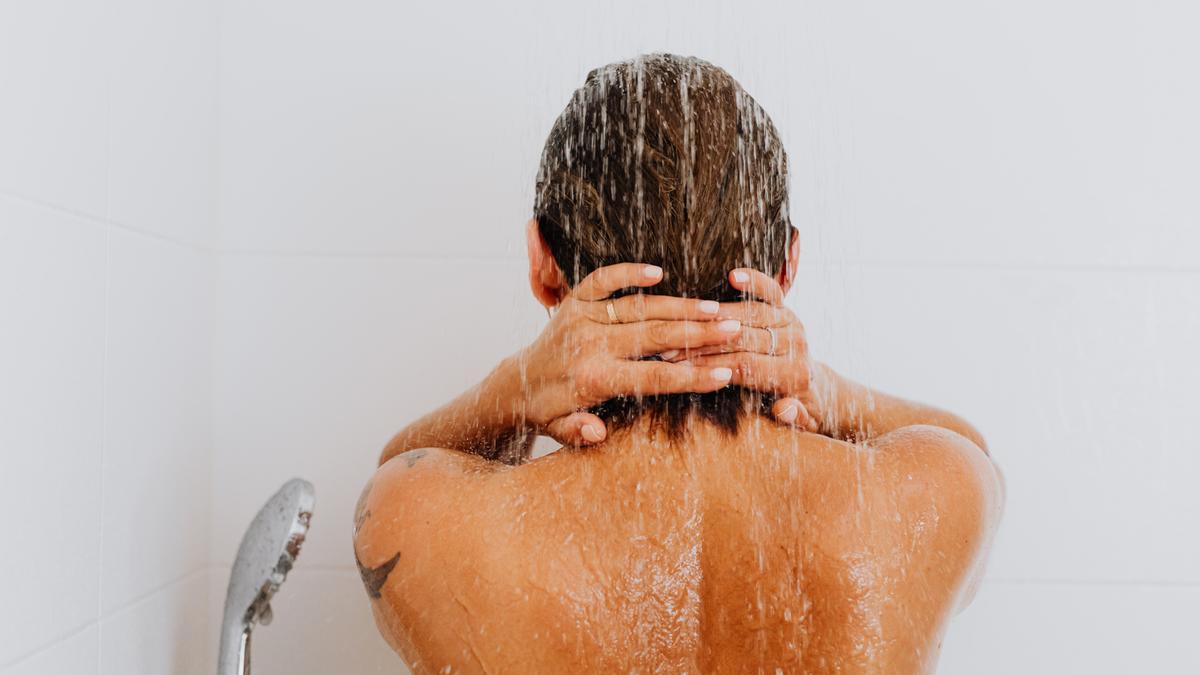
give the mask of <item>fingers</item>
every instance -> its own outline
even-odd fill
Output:
[[[616,326],[611,329],[612,336],[608,338],[611,350],[626,358],[648,356],[672,350],[682,350],[718,344],[735,340],[743,328],[739,321],[733,319],[722,321],[662,321],[654,320]]]
[[[663,270],[657,266],[638,263],[620,263],[599,268],[595,270],[576,285],[570,294],[579,300],[594,301],[606,298],[616,291],[624,288],[653,286],[662,280]]]
[[[608,314],[608,302],[596,302],[588,303],[586,311],[588,317],[594,321],[605,323],[632,323],[651,320],[710,320],[718,317],[722,305],[714,301],[683,298],[661,295],[648,295],[639,293],[616,299],[611,301],[613,317]]]
[[[775,327],[787,325],[798,321],[796,316],[788,307],[774,305],[753,300],[748,301],[721,303],[717,317],[722,319],[731,318],[740,320],[744,325],[756,327]]]
[[[585,412],[575,412],[553,420],[546,427],[546,434],[565,445],[590,445],[602,442],[607,436],[607,430],[603,421],[596,415]]]
[[[803,405],[800,400],[792,397],[786,397],[777,399],[772,407],[772,412],[776,419],[786,425],[798,428],[802,428],[814,433],[818,431],[819,425],[816,420]]]
[[[805,339],[795,340],[789,334],[790,328],[775,329],[776,339],[772,341],[770,330],[744,326],[736,339],[718,344],[695,347],[677,351],[673,350],[666,353],[660,353],[660,357],[664,360],[676,362],[709,355],[739,352],[750,352],[773,356],[784,356],[806,353],[807,349]]]
[[[696,366],[709,367],[726,367],[732,370],[731,384],[785,396],[807,396],[810,377],[807,362],[747,352],[728,353],[694,357],[689,361]]]
[[[786,307],[772,305],[757,301],[748,301],[719,303],[715,301],[681,298],[672,296],[643,294],[639,293],[612,300],[613,316],[608,313],[609,302],[600,301],[584,303],[586,316],[593,321],[604,323],[629,323],[652,320],[692,320],[737,319],[747,326],[760,327],[774,327],[783,326],[797,321],[795,314]]]
[[[625,395],[643,396],[678,393],[702,393],[719,390],[729,384],[733,374],[731,369],[723,366],[707,367],[697,367],[691,364],[681,364],[653,361],[631,361],[617,367],[609,374],[609,385],[614,391],[629,392]]]
[[[729,273],[729,280],[732,286],[744,292],[765,302],[778,305],[783,302],[784,294],[783,289],[775,279],[753,268],[736,268]]]

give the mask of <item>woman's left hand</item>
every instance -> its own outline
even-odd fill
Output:
[[[689,361],[693,366],[730,368],[734,372],[729,383],[758,391],[773,393],[778,397],[772,408],[773,415],[782,423],[816,432],[821,429],[822,408],[813,379],[821,376],[820,365],[810,359],[804,326],[792,312],[782,306],[784,291],[776,280],[757,270],[745,268],[731,270],[729,277],[731,285],[764,303],[780,308],[785,318],[785,323],[767,326],[740,315],[741,311],[750,312],[758,303],[752,300],[739,303],[722,303],[720,317],[743,319],[742,330],[736,339],[723,344],[703,347],[670,356],[671,361]]]

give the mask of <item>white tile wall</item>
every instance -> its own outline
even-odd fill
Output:
[[[188,0],[112,0],[107,21],[113,36],[111,54],[111,158],[108,183],[109,217],[116,222],[183,242],[211,246],[214,238],[217,132],[217,9],[216,2]]]
[[[105,215],[105,168],[107,160],[107,111],[108,97],[106,59],[107,35],[98,28],[105,20],[105,4],[80,0],[48,0],[35,2],[6,2],[0,5],[0,90],[4,99],[0,109],[0,189],[64,209],[101,217]]]
[[[206,562],[211,446],[212,267],[209,254],[170,242],[114,228],[110,246],[110,287],[106,432],[103,477],[106,487],[103,497],[103,610],[107,613],[202,566]]]
[[[473,3],[469,20],[439,4],[343,4],[256,1],[225,3],[222,36],[222,104],[221,225],[223,246],[237,250],[374,253],[383,250],[408,254],[493,256],[524,251],[520,237],[507,225],[529,219],[530,205],[512,196],[528,190],[529,160],[537,151],[532,142],[521,142],[530,120],[511,104],[520,100],[519,69],[510,36],[494,29],[524,10],[494,3]],[[429,239],[413,239],[404,233],[419,224],[428,225]],[[468,147],[488,148],[484,153],[463,154]]]
[[[6,675],[77,675],[96,671],[99,629],[96,624],[89,624],[81,630],[63,637],[46,648],[31,654],[1,671]]]
[[[216,646],[206,641],[209,582],[186,581],[205,569],[209,542],[211,459],[212,254],[17,198],[0,196],[0,292],[6,329],[0,333],[0,410],[4,410],[0,433],[0,506],[7,513],[0,566],[5,601],[0,616],[0,669],[1,673],[60,672],[195,672]],[[155,639],[146,638],[148,625],[156,628]]]
[[[106,231],[74,216],[0,195],[0,359],[0,501],[0,513],[10,514],[0,521],[0,593],[4,606],[21,609],[0,611],[0,666],[78,629],[97,618],[98,579],[94,571],[100,562],[99,476],[102,439]],[[55,587],[55,601],[46,601],[46,586]]]
[[[220,262],[218,294],[222,297],[217,348],[212,558],[230,564],[246,523],[269,494],[294,474],[316,482],[317,507],[301,563],[355,569],[346,526],[352,522],[353,506],[384,444],[399,427],[467,388],[545,321],[545,314],[530,300],[521,267],[515,262],[459,262],[373,258],[327,258],[230,255]]]
[[[209,672],[216,646],[206,640],[209,584],[203,576],[207,560],[211,455],[211,368],[217,57],[215,2],[50,1],[0,3],[0,383],[0,507],[6,515],[0,537],[0,673]]]
[[[217,648],[208,638],[209,615],[210,569],[202,568],[104,619],[101,626],[101,662],[99,672],[103,675],[124,675],[132,673],[172,673],[178,675],[210,675],[215,672]]]
[[[1200,652],[1195,645],[1196,621],[1195,608],[1200,599],[1200,589],[1167,586],[1003,583],[985,583],[974,604],[957,618],[945,639],[939,672],[948,675],[1006,675],[1020,672],[1031,675],[1056,675],[1064,673],[1152,673],[1164,675],[1182,675],[1200,672]]]

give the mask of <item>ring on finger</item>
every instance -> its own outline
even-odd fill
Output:
[[[778,343],[777,331],[772,327],[769,326],[764,329],[769,333],[770,339],[768,354],[772,356],[776,355]]]
[[[609,300],[606,304],[606,311],[609,319],[611,323],[619,323],[617,315],[613,301]]]

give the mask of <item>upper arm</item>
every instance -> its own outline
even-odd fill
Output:
[[[438,538],[437,533],[463,504],[461,496],[469,492],[469,484],[475,480],[472,458],[454,451],[437,448],[421,448],[398,454],[379,467],[367,484],[358,502],[355,515],[354,546],[356,560],[369,594],[377,599],[391,572],[398,567],[402,570],[410,569],[427,555],[430,542]]]
[[[448,449],[426,448],[400,453],[383,464],[369,482],[357,507],[354,543],[355,558],[381,634],[411,665],[421,656],[440,652],[444,642],[454,643],[454,635],[431,635],[416,628],[422,625],[461,625],[460,606],[448,600],[472,575],[480,554],[479,536],[486,514],[486,496],[482,488],[495,465],[477,457]]]
[[[959,610],[969,602],[984,570],[984,563],[1003,508],[1004,490],[1001,475],[989,456],[971,439],[941,426],[915,425],[898,429],[878,438],[874,443],[889,468],[890,491],[905,528],[901,533],[902,541],[919,552],[920,571],[928,586],[956,591],[948,600],[956,603]]]

